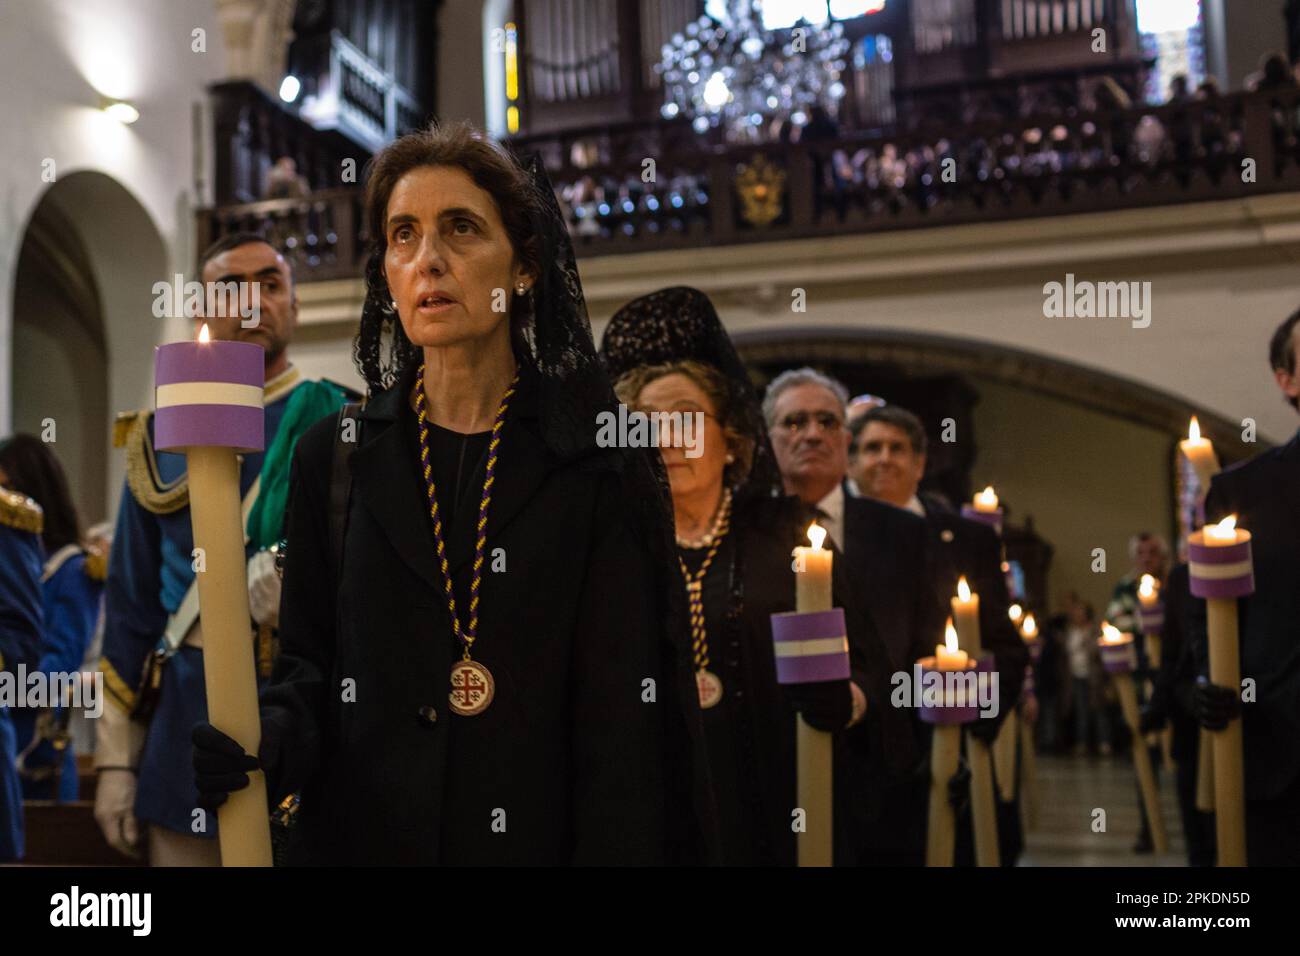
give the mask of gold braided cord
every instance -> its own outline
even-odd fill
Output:
[[[694,662],[697,671],[707,669],[710,662],[703,598],[703,585],[704,579],[728,532],[732,499],[730,489],[726,489],[721,506],[717,527],[712,544],[699,569],[692,576],[679,553],[679,562],[682,574],[686,581]]]
[[[426,397],[423,385],[425,367],[422,361],[417,375],[415,387],[415,401],[419,426],[421,469],[426,485],[435,540],[435,549],[454,635],[463,648],[463,659],[470,660],[472,646],[477,636],[479,597],[481,587],[483,559],[486,542],[486,529],[501,433],[509,404],[518,384],[517,375],[502,398],[494,422],[488,448],[488,455],[478,521],[469,606],[470,616],[467,628],[462,628],[458,614],[446,550],[441,515],[431,468]]]

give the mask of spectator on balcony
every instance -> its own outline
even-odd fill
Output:
[[[306,178],[298,173],[295,160],[288,156],[281,156],[274,164],[268,173],[264,195],[265,199],[303,198],[310,194],[311,188]]]
[[[1189,79],[1185,73],[1174,74],[1171,80],[1167,104],[1175,105],[1191,101],[1193,96],[1190,90]]]
[[[1129,119],[1123,113],[1131,108],[1132,104],[1129,96],[1116,80],[1108,76],[1103,77],[1094,91],[1094,100],[1096,111],[1105,114],[1110,114],[1109,121],[1110,142],[1108,162],[1112,166],[1123,167],[1127,165],[1132,137]]]
[[[1297,89],[1298,85],[1292,66],[1283,54],[1275,52],[1267,55],[1262,59],[1259,71],[1247,78],[1247,89],[1256,92],[1277,92]]]
[[[617,405],[595,352],[573,250],[539,155],[524,169],[507,149],[464,122],[403,135],[373,159],[365,196],[374,248],[366,270],[367,296],[353,354],[371,397],[355,421],[327,415],[307,431],[296,456],[281,609],[281,656],[262,701],[262,740],[256,759],[210,724],[194,730],[196,777],[206,805],[217,806],[261,764],[272,800],[302,793],[292,857],[315,863],[525,864],[697,862],[715,846],[698,701],[668,513],[661,497],[657,453],[598,427]],[[352,684],[355,698],[340,697],[340,681]]]

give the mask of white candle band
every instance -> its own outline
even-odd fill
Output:
[[[1205,580],[1220,580],[1236,578],[1252,574],[1253,564],[1251,560],[1227,564],[1214,564],[1194,562],[1190,562],[1189,571],[1191,576]]]
[[[263,408],[263,389],[257,386],[220,382],[184,382],[156,386],[156,409],[190,405],[221,405]]]
[[[775,657],[795,657],[842,653],[848,653],[847,637],[837,637],[800,641],[779,641],[774,643]]]

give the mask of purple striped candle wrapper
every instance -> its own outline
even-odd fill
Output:
[[[779,684],[798,684],[848,679],[850,675],[849,653],[844,613],[841,608],[818,612],[790,612],[771,615],[771,621],[777,678]]]
[[[155,349],[155,420],[154,447],[160,450],[181,450],[190,446],[228,447],[241,452],[262,451],[265,443],[264,411],[261,394],[264,380],[264,350],[257,344],[222,341],[172,343]],[[162,397],[183,389],[189,394],[180,404]]]
[[[1119,644],[1107,644],[1099,641],[1098,645],[1103,666],[1107,673],[1130,673],[1137,669],[1136,643],[1133,639]]]
[[[961,517],[990,526],[1000,535],[1003,527],[1003,512],[1001,508],[991,512],[979,511],[971,504],[963,504],[961,508]]]
[[[1138,617],[1143,635],[1149,635],[1160,634],[1164,626],[1164,609],[1163,602],[1158,602],[1151,606],[1140,605],[1138,611]]]
[[[922,674],[939,673],[947,682],[949,675],[960,676],[961,683],[954,684],[954,694],[950,698],[945,684],[944,703],[940,705],[925,704],[922,692],[922,703],[918,710],[918,716],[921,721],[935,725],[949,725],[970,723],[979,718],[979,711],[977,683],[981,674],[988,674],[994,670],[994,656],[986,652],[975,661],[974,666],[964,671],[942,671],[933,666],[925,666],[927,661],[933,664],[935,658],[927,658],[922,660]]]
[[[1250,537],[1230,545],[1218,546],[1204,544],[1204,531],[1193,534],[1189,540],[1189,564],[1190,590],[1193,596],[1204,598],[1238,598],[1248,596],[1254,592],[1253,566]]]

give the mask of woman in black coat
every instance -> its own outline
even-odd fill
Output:
[[[870,698],[876,708],[888,708],[888,674],[881,643],[849,601],[846,611],[854,679],[795,686],[777,684],[770,615],[796,609],[792,548],[808,542],[805,533],[813,517],[796,498],[783,496],[759,405],[736,353],[706,295],[680,286],[658,291],[626,305],[611,320],[602,342],[602,356],[617,381],[618,396],[632,409],[650,413],[702,413],[703,434],[674,436],[662,449],[671,485],[678,553],[686,594],[699,593],[692,628],[693,656],[721,837],[721,862],[727,865],[793,865],[797,856],[792,814],[796,807],[795,714],[797,710],[811,726],[833,733],[861,723]],[[845,595],[844,579],[837,575],[837,595]]]
[[[263,738],[259,753],[272,801],[301,792],[294,842],[299,859],[328,863],[521,864],[688,862],[699,858],[707,808],[689,801],[699,749],[698,709],[673,681],[686,680],[664,595],[666,522],[649,456],[596,446],[596,415],[614,400],[596,360],[571,250],[538,159],[527,174],[504,149],[458,123],[405,136],[376,157],[366,191],[376,250],[367,273],[369,296],[355,351],[373,396],[354,423],[330,417],[303,435],[294,462],[276,672],[262,699]],[[215,803],[239,780],[221,734],[201,724],[195,736],[199,791]],[[348,453],[345,477],[333,478],[335,445]]]

